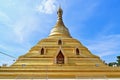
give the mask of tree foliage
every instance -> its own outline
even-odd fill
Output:
[[[111,62],[107,65],[112,66],[113,66],[118,64],[115,62]]]
[[[117,56],[117,63],[119,67],[120,65],[120,56]]]

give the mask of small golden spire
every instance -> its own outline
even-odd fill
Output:
[[[58,20],[62,20],[63,9],[62,11],[61,6],[59,6],[59,8],[57,12],[58,18]]]
[[[49,36],[52,37],[60,37],[58,38],[65,37],[71,37],[69,33],[69,31],[66,26],[65,26],[63,21],[62,18],[63,11],[61,7],[59,6],[57,13],[58,17],[57,23],[56,24],[51,31]]]

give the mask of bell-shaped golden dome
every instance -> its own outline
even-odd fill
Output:
[[[66,28],[63,22],[62,17],[63,11],[60,6],[57,12],[58,18],[58,19],[56,24],[51,31],[50,35],[48,36],[51,37],[71,37],[71,36],[68,29]]]

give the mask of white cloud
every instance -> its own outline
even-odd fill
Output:
[[[95,40],[91,41],[89,45],[88,46],[89,49],[100,56],[100,57],[104,57],[110,55],[114,55],[114,56],[119,54],[120,52],[120,35],[110,35],[108,36],[100,37]]]
[[[9,19],[7,15],[5,13],[1,12],[0,13],[0,17],[3,18]]]
[[[57,5],[56,7],[57,1],[55,0],[42,0],[40,4],[39,5],[38,7],[37,5],[37,11],[42,12],[40,13],[51,14],[55,11],[56,11]]]
[[[3,25],[4,29],[3,31],[6,33],[4,35],[6,36],[1,36],[1,39],[8,39],[8,35],[9,37],[9,41],[7,41],[12,43],[19,44],[27,44],[25,43],[33,40],[33,38],[31,38],[31,36],[34,37],[34,34],[46,33],[47,32],[43,29],[46,29],[47,31],[49,25],[46,26],[45,22],[46,23],[48,24],[52,22],[49,22],[53,20],[49,20],[49,16],[44,22],[43,19],[47,17],[43,15],[36,15],[36,6],[32,7],[29,7],[31,6],[26,3],[28,2],[24,3],[27,5],[22,6],[17,3],[19,2],[15,2],[17,8],[14,8],[12,5],[9,9],[10,13],[7,12],[7,10],[4,12],[0,11],[0,23],[5,25],[4,27]],[[54,8],[56,8],[55,4],[57,2],[54,0],[43,0],[42,2],[42,6],[43,4],[47,13],[52,13],[52,11],[57,10]],[[10,14],[13,12],[14,15]],[[5,40],[1,40],[4,42],[5,42]],[[0,33],[2,33],[1,35],[3,34],[2,31]],[[41,34],[40,36],[37,38],[40,38]],[[1,29],[3,29],[3,28],[0,28]],[[6,31],[7,30],[9,31]]]
[[[14,23],[12,28],[18,42],[23,43],[34,30],[37,30],[36,25],[37,24],[34,18],[29,18],[31,17],[28,18],[27,16],[26,18],[22,18],[17,20],[16,23]]]
[[[4,24],[9,23],[11,19],[10,18],[7,14],[1,11],[0,12],[0,23]]]

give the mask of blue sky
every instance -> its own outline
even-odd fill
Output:
[[[77,39],[91,51],[92,53],[97,55],[101,57],[101,59],[106,61],[107,62],[111,62],[116,61],[116,56],[120,56],[120,5],[120,0],[0,0],[0,51],[16,57],[15,59],[16,59],[21,55],[27,53],[29,49],[42,39],[47,37],[49,35],[50,31],[55,24],[57,19],[57,15],[56,12],[58,8],[58,7],[60,3],[62,7],[64,12],[63,13],[63,19],[65,24],[69,30],[72,36],[72,37]],[[9,57],[2,54],[0,54],[0,65],[4,64],[2,63],[10,64],[14,62],[14,59]]]

